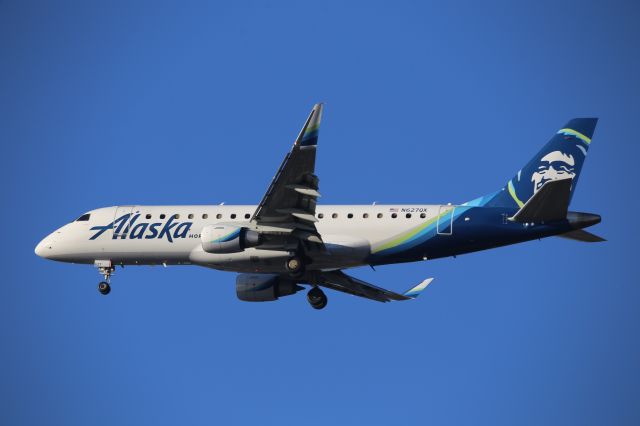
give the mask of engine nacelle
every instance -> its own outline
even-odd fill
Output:
[[[201,242],[204,251],[210,253],[230,253],[239,252],[249,247],[257,246],[260,242],[260,235],[258,232],[245,228],[228,225],[221,225],[208,225],[203,228],[201,234]]]
[[[280,297],[294,294],[298,291],[305,288],[298,285],[295,281],[286,279],[274,274],[238,274],[236,281],[236,288],[237,296],[240,300],[245,301],[260,302],[277,300]]]

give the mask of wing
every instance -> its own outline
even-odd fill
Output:
[[[315,215],[316,201],[319,196],[318,189],[319,178],[314,174],[317,143],[323,105],[317,103],[312,110],[290,151],[285,157],[250,221],[264,234],[286,234],[300,239],[322,243],[315,227]],[[272,248],[268,241],[259,248]]]
[[[410,300],[416,298],[433,280],[433,278],[429,278],[402,294],[381,288],[374,285],[350,276],[341,271],[328,271],[324,272],[319,272],[311,274],[306,277],[310,283],[318,285],[335,290],[381,302]]]

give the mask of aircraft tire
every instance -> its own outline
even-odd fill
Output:
[[[307,297],[308,301],[313,308],[318,310],[322,309],[327,306],[328,301],[327,297],[321,289],[317,287],[314,287],[308,292]]]
[[[102,295],[106,295],[110,293],[111,289],[109,283],[103,281],[98,284],[98,290]]]

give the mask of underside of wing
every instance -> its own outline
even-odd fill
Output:
[[[310,284],[314,284],[353,295],[381,302],[410,300],[415,298],[432,282],[433,278],[429,278],[402,294],[391,291],[374,285],[348,275],[341,271],[313,272],[306,277]]]

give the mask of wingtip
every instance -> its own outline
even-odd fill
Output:
[[[322,117],[323,103],[316,103],[313,108],[298,136],[294,145],[301,146],[315,146],[317,145],[319,129]]]
[[[404,293],[404,296],[411,298],[417,298],[427,287],[433,280],[435,278],[427,278],[419,284]]]

